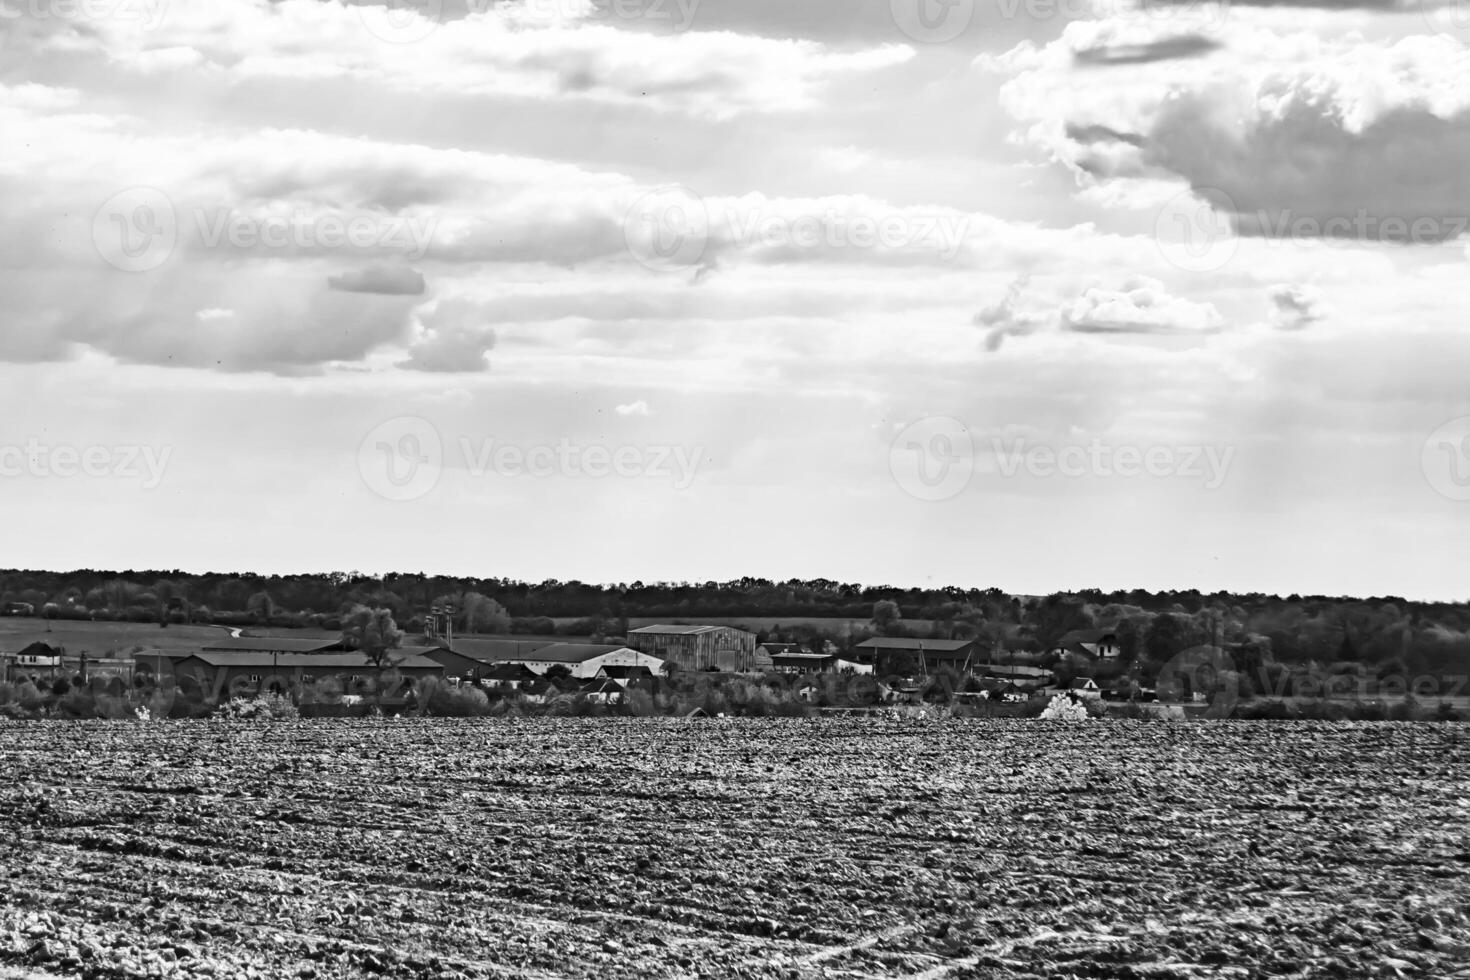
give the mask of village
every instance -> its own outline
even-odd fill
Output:
[[[1079,701],[1153,700],[1151,689],[1099,687],[1087,665],[1117,660],[1117,637],[1107,630],[1073,630],[1062,637],[1052,655],[1074,665],[1065,684],[1053,670],[980,648],[976,639],[926,639],[903,636],[873,636],[840,653],[831,643],[764,642],[755,632],[721,624],[656,624],[628,630],[626,637],[609,638],[454,635],[452,612],[437,609],[425,618],[425,630],[374,659],[346,636],[251,635],[244,630],[185,649],[138,648],[100,655],[37,639],[16,650],[0,650],[0,678],[10,684],[30,681],[40,690],[85,684],[127,689],[183,686],[210,702],[277,696],[299,704],[315,691],[333,689],[347,696],[390,692],[404,697],[430,679],[438,686],[473,687],[492,697],[514,697],[532,705],[568,695],[603,704],[619,704],[633,687],[654,694],[672,685],[745,679],[765,684],[802,703],[823,702],[823,683],[863,678],[861,701],[877,704],[914,703],[930,700],[1018,703],[1065,693]]]

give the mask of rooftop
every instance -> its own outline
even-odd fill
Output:
[[[973,645],[973,640],[957,640],[923,639],[903,637],[875,637],[857,645],[861,648],[879,650],[899,650],[935,652],[953,652],[962,650]]]
[[[660,624],[640,628],[628,631],[631,633],[644,634],[689,635],[702,633],[720,629],[734,628],[712,625]]]
[[[567,664],[582,663],[608,654],[624,651],[633,656],[641,656],[638,652],[622,645],[601,645],[574,643],[554,643],[535,650],[528,650],[498,658],[502,661],[512,660],[522,662],[551,663],[563,663]]]
[[[174,660],[197,658],[214,667],[259,667],[265,669],[293,669],[299,667],[357,669],[372,669],[372,663],[360,652],[323,653],[258,651],[217,651],[207,649],[197,654],[175,653],[169,657]],[[399,666],[417,669],[440,669],[440,665],[423,655],[433,648],[417,647],[392,649],[385,666]]]
[[[340,649],[340,637],[321,637],[313,638],[262,636],[243,636],[221,640],[202,646],[204,652],[308,652]]]

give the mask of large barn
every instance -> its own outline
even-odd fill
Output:
[[[674,664],[678,669],[693,671],[716,670],[728,672],[747,672],[755,669],[756,635],[733,627],[708,625],[653,625],[629,631],[627,638],[628,646]]]
[[[948,640],[899,637],[875,637],[857,645],[857,649],[866,661],[872,663],[879,674],[919,672],[926,674],[940,667],[964,670],[970,665],[974,656],[974,642],[970,640]]]
[[[242,696],[274,690],[283,693],[324,678],[336,678],[345,685],[376,679],[379,673],[364,654],[260,651],[216,651],[207,649],[197,654],[137,658],[138,671],[152,670],[161,680],[171,676],[176,684],[184,677],[190,678],[208,695]],[[410,680],[444,675],[444,667],[425,656],[429,648],[410,647],[392,650],[389,658],[392,668],[383,672],[386,680],[396,676]]]

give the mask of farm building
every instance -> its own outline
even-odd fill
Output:
[[[629,647],[675,665],[679,669],[690,671],[716,670],[730,672],[746,672],[756,669],[756,635],[733,627],[703,625],[654,625],[629,631],[627,641]]]
[[[208,695],[252,693],[273,689],[284,692],[325,678],[336,678],[345,685],[375,679],[379,672],[363,654],[356,653],[262,652],[257,651],[219,652],[206,650],[196,654],[137,657],[138,672],[151,671],[162,680],[172,676],[177,684],[181,678],[191,678]],[[400,677],[410,680],[442,676],[445,668],[423,655],[428,649],[412,647],[393,650],[390,659],[391,669],[383,671],[385,678]]]
[[[654,674],[662,673],[663,661],[658,658],[625,646],[572,643],[554,643],[535,650],[501,658],[498,663],[504,665],[522,665],[541,676],[556,666],[566,667],[573,678],[586,679],[595,677],[606,668],[619,667],[644,667]]]
[[[427,648],[426,656],[442,665],[449,677],[470,680],[489,679],[489,671],[498,664],[515,663],[518,657],[553,644],[552,640],[520,640],[500,638],[456,638],[451,641],[439,638],[434,645]]]
[[[926,674],[940,667],[964,670],[968,668],[974,655],[974,640],[960,640],[922,639],[903,637],[875,637],[857,645],[862,660],[873,664],[879,674],[919,672]]]

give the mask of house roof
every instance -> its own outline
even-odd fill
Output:
[[[900,650],[932,652],[938,653],[947,652],[957,652],[973,645],[973,640],[954,640],[924,639],[901,637],[875,637],[858,644],[859,648],[878,650]]]
[[[600,668],[599,675],[617,679],[651,678],[656,675],[646,666],[640,665],[608,665]]]
[[[500,661],[516,661],[521,662],[579,664],[608,654],[624,651],[635,656],[640,656],[639,652],[622,645],[603,645],[568,643],[555,643],[532,651],[527,651],[499,658]]]
[[[1064,634],[1058,642],[1058,646],[1065,647],[1073,643],[1097,643],[1108,637],[1116,637],[1116,630],[1109,627],[1081,630],[1071,630]]]
[[[225,639],[203,646],[204,652],[308,652],[340,649],[340,638],[332,637],[302,638],[298,637],[252,636]]]
[[[486,667],[479,675],[481,679],[494,681],[521,680],[530,680],[537,677],[536,673],[522,663],[497,663]]]
[[[173,656],[174,660],[197,658],[214,667],[225,667],[273,669],[292,669],[301,667],[352,669],[372,669],[372,664],[362,653],[353,652],[312,654],[299,652],[223,651],[206,650],[196,654]],[[422,655],[430,648],[401,648],[391,651],[388,665],[417,669],[441,669],[441,665]]]
[[[510,638],[486,637],[455,637],[451,643],[439,642],[439,648],[472,660],[488,663],[517,658],[524,654],[551,645],[554,641],[544,640],[521,640]]]
[[[647,634],[686,635],[697,634],[730,627],[725,627],[710,625],[664,624],[657,624],[630,630],[630,634]]]

